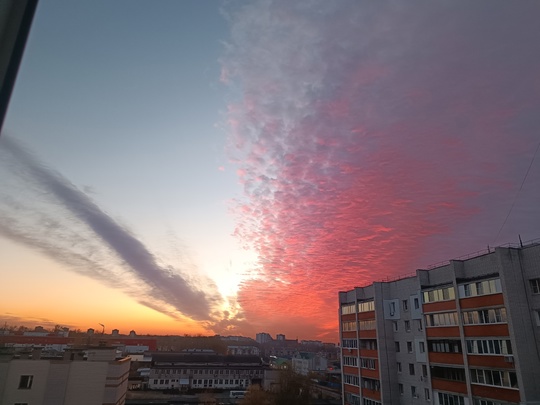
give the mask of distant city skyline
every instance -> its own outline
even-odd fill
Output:
[[[537,155],[540,139],[540,60],[538,16],[540,3],[507,1],[376,2],[198,1],[104,1],[65,3],[58,0],[40,0],[0,140],[0,253],[4,289],[0,297],[0,324],[62,325],[72,328],[107,327],[147,334],[214,334],[251,336],[262,331],[298,339],[338,340],[338,292],[373,281],[405,275],[435,263],[493,246],[540,238],[540,160]]]

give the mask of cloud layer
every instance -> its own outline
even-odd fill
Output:
[[[174,318],[186,317],[200,322],[206,327],[212,328],[217,321],[222,321],[223,315],[219,307],[222,302],[222,298],[213,282],[189,269],[180,269],[173,265],[163,263],[134,235],[105,212],[85,194],[58,173],[43,164],[12,138],[3,136],[1,140],[0,159],[4,175],[0,185],[0,235],[37,250],[66,265],[68,269],[98,280],[114,288],[119,288],[142,304]]]
[[[298,2],[263,0],[230,11],[231,37],[222,61],[222,79],[241,96],[229,105],[227,117],[231,135],[230,154],[239,165],[238,175],[244,186],[245,198],[238,202],[237,236],[260,255],[260,264],[240,291],[239,300],[254,328],[305,335],[335,336],[337,327],[337,292],[374,280],[412,272],[417,268],[492,245],[517,239],[518,232],[531,240],[539,228],[540,166],[536,161],[505,228],[498,233],[539,142],[540,72],[540,29],[534,18],[540,11],[538,2],[511,3],[500,1],[470,3],[466,1]]]

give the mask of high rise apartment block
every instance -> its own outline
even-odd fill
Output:
[[[532,243],[524,246],[501,247],[481,255],[463,260],[452,260],[448,264],[428,270],[417,270],[416,275],[390,282],[375,282],[370,285],[339,293],[343,397],[343,404],[351,405],[408,404],[461,405],[485,405],[540,404],[540,243]]]

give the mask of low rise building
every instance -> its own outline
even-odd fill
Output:
[[[245,389],[254,383],[263,386],[265,371],[270,368],[263,363],[260,357],[251,355],[224,355],[209,353],[172,353],[158,352],[152,354],[152,358],[148,383],[148,389]]]
[[[326,372],[328,364],[326,358],[318,353],[306,352],[300,352],[292,357],[292,369],[296,372],[303,375],[307,375],[311,372]]]
[[[89,347],[82,349],[69,349],[65,351],[62,357],[48,358],[42,357],[39,350],[18,354],[13,349],[3,353],[0,357],[0,404],[65,405],[121,405],[125,403],[130,362],[129,358],[116,359],[116,348]]]

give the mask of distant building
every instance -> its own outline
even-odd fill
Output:
[[[276,336],[276,340],[279,341],[284,341],[286,340],[286,336],[283,334],[277,334]]]
[[[273,340],[272,336],[268,333],[264,332],[260,333],[257,333],[256,336],[256,342],[260,344],[263,344],[268,342],[273,341]]]
[[[195,388],[206,389],[245,389],[253,384],[264,385],[264,372],[270,368],[262,362],[261,357],[249,355],[239,356],[204,353],[172,353],[158,352],[152,354],[152,358],[148,382],[148,389],[168,389],[172,388],[183,389]]]
[[[300,343],[301,345],[308,346],[318,346],[322,347],[323,346],[323,342],[318,340],[301,340]]]
[[[298,373],[303,375],[307,375],[311,372],[326,372],[328,365],[326,358],[317,353],[305,352],[301,352],[292,357],[292,367],[294,371]]]
[[[116,348],[101,348],[97,347],[73,350],[67,350],[63,357],[47,358],[41,357],[39,349],[30,354],[14,355],[13,351],[0,355],[0,404],[59,405],[84,405],[107,404],[123,405],[125,400],[130,363],[129,358],[116,359]]]
[[[232,355],[251,355],[260,356],[261,352],[260,348],[254,345],[248,344],[237,344],[235,345],[228,345],[227,348],[227,354]]]
[[[352,405],[409,404],[460,405],[488,405],[539,404],[540,398],[540,243],[534,243],[526,246],[500,247],[478,256],[460,260],[453,260],[448,264],[429,270],[417,270],[416,276],[389,282],[379,282],[339,293],[343,394],[343,404]]]

